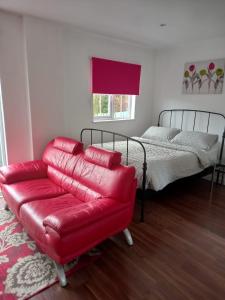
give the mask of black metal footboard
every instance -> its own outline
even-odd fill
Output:
[[[126,156],[125,154],[126,160],[125,158],[126,165],[129,165],[129,142],[134,142],[139,144],[143,151],[143,159],[142,170],[143,172],[141,188],[141,210],[140,221],[143,222],[144,220],[144,203],[145,199],[146,183],[147,160],[146,155],[146,150],[142,142],[139,141],[135,139],[122,134],[105,130],[90,128],[83,128],[80,134],[80,139],[82,143],[85,131],[90,133],[89,140],[90,138],[90,143],[92,146],[93,142],[93,132],[98,132],[100,135],[100,143],[103,148],[104,146],[104,134],[108,134],[112,135],[113,150],[116,150],[116,139],[118,138],[122,138],[126,143]]]

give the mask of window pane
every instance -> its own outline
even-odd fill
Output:
[[[114,109],[114,113],[120,112],[121,110],[121,96],[119,95],[113,95],[112,98]]]
[[[109,95],[97,94],[93,94],[93,114],[94,120],[113,120],[134,119],[135,101],[135,97],[130,95]]]
[[[122,98],[122,111],[128,111],[129,109],[129,103],[128,102],[129,100],[127,95],[123,95]]]
[[[114,114],[114,118],[117,119],[126,119],[130,118],[129,99],[130,99],[129,96],[125,95],[113,95],[112,100],[113,98]]]
[[[101,98],[101,113],[104,114],[109,114],[109,104],[108,95],[102,95]]]
[[[110,115],[110,104],[109,95],[105,95],[95,94],[93,96],[93,114],[94,118],[101,118],[109,117]]]
[[[93,111],[94,117],[98,115],[100,112],[100,104],[99,106],[100,102],[100,95],[94,94],[93,97]]]

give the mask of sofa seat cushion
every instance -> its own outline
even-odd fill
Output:
[[[40,179],[18,182],[13,184],[7,185],[6,184],[2,186],[2,194],[7,200],[9,207],[16,215],[19,219],[19,213],[21,205],[28,202],[32,201],[36,199],[42,199],[54,197],[65,194],[66,192],[64,189],[57,185],[47,178],[42,178],[44,179]]]
[[[39,242],[43,243],[45,240],[45,228],[43,224],[43,220],[49,215],[53,214],[58,211],[66,208],[70,210],[74,210],[78,206],[83,203],[71,194],[68,193],[54,198],[37,200],[23,204],[20,210],[20,217],[21,221],[26,229],[27,229],[29,234],[31,235],[33,239],[37,239]]]
[[[53,229],[63,238],[66,234],[74,233],[76,231],[80,230],[85,227],[93,225],[97,222],[102,219],[107,219],[110,215],[115,215],[119,212],[131,208],[127,203],[121,203],[114,199],[108,198],[103,198],[98,200],[94,200],[87,203],[82,203],[81,205],[77,205],[75,209],[71,209],[71,207],[66,207],[60,210],[51,213],[47,216],[43,222],[44,226],[49,227]]]
[[[109,209],[105,212],[101,207],[105,207],[104,198],[102,205],[96,199],[96,209],[99,214],[95,214],[94,206],[81,201],[71,194],[66,194],[55,198],[40,200],[36,200],[22,205],[20,212],[20,216],[21,222],[28,233],[35,241],[39,248],[44,252],[48,253],[48,255],[59,263],[63,264],[70,261],[93,247],[108,237],[126,228],[130,220],[132,213],[132,206],[125,203],[118,203],[118,208],[115,204],[116,200],[109,200],[109,204],[112,208],[112,212]],[[55,216],[61,215],[62,217],[61,221],[64,222],[63,219],[68,220],[69,231],[59,230],[51,226],[51,221],[49,224],[45,224],[46,218],[56,215]],[[71,229],[72,219],[74,219],[75,226]],[[82,216],[82,207],[87,207],[84,211]],[[91,205],[94,210],[92,215]],[[65,211],[70,212],[68,216]],[[76,222],[80,222],[80,226]],[[73,215],[78,217],[73,218]]]

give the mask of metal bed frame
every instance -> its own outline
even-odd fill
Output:
[[[166,109],[168,110],[164,110],[159,113],[158,122],[158,126],[160,126],[160,122],[161,118],[164,113],[170,113],[170,126],[168,127],[171,127],[173,113],[176,112],[180,112],[182,113],[180,129],[182,130],[183,128],[184,113],[187,112],[192,112],[194,113],[193,126],[192,128],[194,132],[195,131],[196,123],[196,118],[198,113],[203,113],[208,115],[208,118],[205,132],[208,133],[211,117],[212,116],[214,115],[220,117],[224,120],[224,123],[225,124],[225,116],[223,114],[219,113],[201,110],[183,109]],[[221,163],[223,155],[224,146],[225,134],[225,125],[224,126],[223,131],[222,137],[222,141],[220,150],[219,159],[219,163]]]
[[[146,175],[147,167],[146,150],[143,143],[131,137],[118,133],[106,130],[99,129],[93,128],[85,128],[81,130],[80,137],[81,143],[83,140],[83,136],[85,132],[90,132],[90,144],[93,145],[93,132],[97,132],[100,133],[100,143],[103,148],[104,141],[104,134],[108,134],[112,135],[113,150],[115,150],[116,137],[123,138],[126,142],[126,159],[125,161],[127,166],[129,163],[129,142],[131,141],[139,144],[143,151],[143,162],[142,166],[143,174],[141,187],[141,212],[140,221],[144,223],[144,206],[146,187]],[[207,111],[202,110],[180,109],[167,109],[169,110],[164,110],[159,113],[158,122],[158,126],[160,126],[162,116],[166,113],[170,113],[170,119],[169,123],[171,128],[172,122],[173,113],[178,112],[182,112],[180,128],[182,131],[183,127],[184,116],[185,112],[193,112],[194,116],[192,129],[195,131],[196,125],[196,118],[198,113],[204,113],[208,115],[208,119],[206,127],[206,131],[208,133],[211,117],[213,115],[223,118],[225,124],[225,117],[224,114]],[[222,161],[224,147],[225,135],[225,125],[224,125],[223,129],[222,140],[219,157],[219,163],[223,162]],[[197,175],[201,177],[214,172],[214,166],[208,168],[210,169],[208,173],[204,170]],[[193,177],[197,177],[194,174]]]

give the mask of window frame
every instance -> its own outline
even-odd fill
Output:
[[[129,118],[115,118],[114,115],[115,111],[114,110],[113,96],[116,96],[113,94],[107,94],[93,93],[92,96],[92,121],[95,123],[99,122],[120,121],[124,121],[135,120],[135,111],[136,99],[136,95],[125,95],[128,96],[128,104]],[[107,95],[109,100],[109,105],[110,111],[109,116],[101,116],[95,117],[94,114],[94,103],[93,98],[94,100],[94,95]],[[120,96],[125,96],[123,95],[117,95]]]

